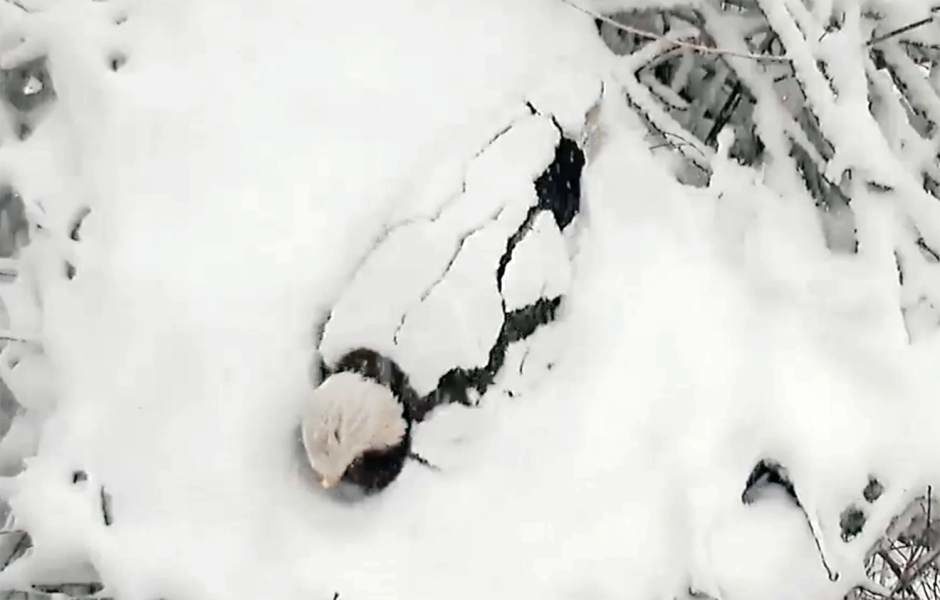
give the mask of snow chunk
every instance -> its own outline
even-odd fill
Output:
[[[439,377],[455,366],[467,369],[485,366],[503,322],[503,311],[495,275],[499,260],[506,248],[506,241],[524,219],[524,211],[534,199],[534,192],[528,202],[518,202],[492,225],[477,232],[465,240],[463,247],[445,276],[422,302],[420,307],[407,316],[395,338],[397,359],[418,393],[423,394],[435,389]]]
[[[571,270],[565,242],[552,214],[551,211],[541,211],[534,219],[531,229],[516,247],[503,279],[503,295],[506,310],[509,311],[524,307],[542,298],[553,298],[564,294],[568,289],[571,279]]]
[[[545,83],[526,96],[538,111],[552,115],[566,135],[578,139],[584,128],[586,116],[592,105],[598,102],[602,89],[601,81],[598,77],[582,68],[576,69],[568,63],[557,66],[557,73]]]

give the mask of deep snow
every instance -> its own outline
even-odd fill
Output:
[[[13,371],[14,393],[27,408],[0,450],[36,444],[25,471],[0,483],[35,550],[0,574],[0,585],[21,587],[89,562],[116,598],[464,598],[675,598],[692,589],[731,599],[836,598],[861,577],[864,551],[915,490],[938,475],[936,437],[923,434],[935,421],[935,339],[909,347],[899,311],[897,275],[874,249],[851,259],[829,254],[813,209],[774,195],[755,174],[717,155],[711,188],[683,188],[648,150],[643,126],[622,101],[611,57],[588,18],[562,3],[543,0],[284,2],[274,6],[250,1],[50,2],[21,27],[47,54],[58,98],[27,141],[4,147],[0,159],[45,230],[24,252],[25,281],[10,298],[12,328],[39,335],[47,357],[27,356]],[[504,370],[478,408],[444,406],[416,429],[415,448],[442,471],[409,464],[396,482],[377,496],[347,504],[323,494],[299,451],[297,428],[304,400],[313,386],[319,333],[318,328],[364,285],[345,318],[383,336],[440,268],[459,233],[492,219],[483,202],[509,202],[506,189],[532,194],[513,173],[540,173],[559,132],[523,110],[529,100],[588,148],[581,212],[565,240],[548,225],[518,250],[540,270],[546,256],[571,256],[570,272],[548,272],[552,287],[567,294],[558,321],[510,348]],[[787,464],[827,562],[842,578],[830,583],[803,513],[779,494],[746,507],[739,499],[752,466],[768,456]],[[432,386],[443,365],[480,359],[440,324],[431,310],[410,334],[428,354],[410,364],[419,386]],[[848,545],[839,540],[838,515],[874,474],[888,487],[870,514],[871,529]],[[508,124],[524,120],[532,128],[502,155],[478,154]],[[861,208],[873,248],[893,208],[869,202]],[[409,269],[385,262],[372,250],[397,238],[408,248]],[[440,300],[483,311],[496,290],[468,290]],[[420,224],[448,209],[463,217],[442,234]],[[512,269],[518,303],[531,300],[531,283]],[[99,512],[102,486],[110,496],[114,522],[106,527]],[[68,240],[69,227],[87,204],[80,243]],[[492,336],[494,309],[471,332]],[[38,290],[42,311],[30,310],[29,282]],[[109,64],[118,51],[128,60],[116,73]]]

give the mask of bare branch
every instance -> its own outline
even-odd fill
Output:
[[[789,58],[783,57],[738,52],[691,43],[669,38],[665,36],[623,24],[613,19],[581,6],[570,0],[561,0],[562,2],[583,13],[593,18],[609,24],[617,29],[643,37],[647,39],[664,41],[674,46],[683,48],[707,54],[714,54],[756,60],[776,62],[789,62]]]
[[[934,21],[937,14],[933,14],[928,17],[901,27],[877,37],[873,38],[866,43],[865,46],[869,47],[873,45],[926,25]],[[935,12],[937,9],[933,9]]]

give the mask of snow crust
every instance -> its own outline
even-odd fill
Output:
[[[523,222],[529,209],[537,200],[531,181],[549,164],[559,133],[548,118],[531,114],[513,123],[490,143],[469,163],[461,194],[441,207],[435,217],[406,222],[391,230],[368,257],[334,307],[326,325],[320,350],[328,364],[335,364],[347,351],[366,346],[395,359],[409,375],[415,388],[422,396],[435,388],[439,378],[453,366],[468,368],[485,366],[503,320],[502,300],[497,286],[496,270],[509,238]]]
[[[538,0],[283,2],[276,7],[246,0],[76,3],[47,1],[32,19],[0,10],[1,45],[46,54],[58,98],[29,139],[0,150],[0,160],[47,231],[23,252],[27,284],[7,296],[12,323],[40,336],[46,357],[23,356],[12,389],[24,408],[0,447],[0,458],[32,450],[23,472],[0,480],[20,527],[30,530],[35,550],[0,573],[0,587],[19,587],[83,567],[106,583],[105,593],[122,599],[301,598],[347,599],[682,598],[694,589],[726,600],[838,598],[863,578],[861,556],[910,494],[938,476],[938,436],[924,434],[936,421],[937,337],[909,346],[898,308],[900,291],[885,240],[897,217],[891,206],[860,199],[861,252],[853,258],[829,254],[812,208],[773,193],[760,178],[716,153],[710,188],[683,188],[648,150],[644,127],[627,107],[592,21],[564,4]],[[297,428],[312,385],[317,343],[328,363],[358,344],[396,357],[420,391],[432,389],[445,366],[482,364],[502,314],[495,279],[484,276],[535,199],[530,183],[550,159],[559,133],[547,116],[555,111],[564,129],[591,137],[574,247],[542,216],[506,271],[508,306],[532,300],[534,280],[565,296],[559,321],[511,347],[500,379],[475,409],[448,405],[415,429],[415,448],[441,471],[410,463],[396,482],[376,497],[346,504],[324,494],[303,458]],[[770,456],[788,466],[807,514],[780,496],[745,507],[740,496],[754,462]],[[838,513],[858,497],[871,473],[888,489],[871,511],[869,531],[847,545],[839,539]],[[571,77],[573,96],[544,91],[551,77]],[[67,238],[74,217],[87,205],[80,243]],[[110,497],[111,525],[101,515],[102,489]],[[603,84],[604,95],[590,124],[586,114]],[[108,67],[115,51],[128,59],[116,73]],[[521,109],[529,97],[543,115]],[[822,560],[841,576],[830,581]]]

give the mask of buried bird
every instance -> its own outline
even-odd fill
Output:
[[[343,481],[357,485],[367,493],[381,490],[397,477],[409,455],[411,438],[411,423],[405,408],[389,387],[353,371],[341,371],[328,376],[312,394],[304,410],[302,426],[302,439],[308,460],[324,488],[330,489]]]

